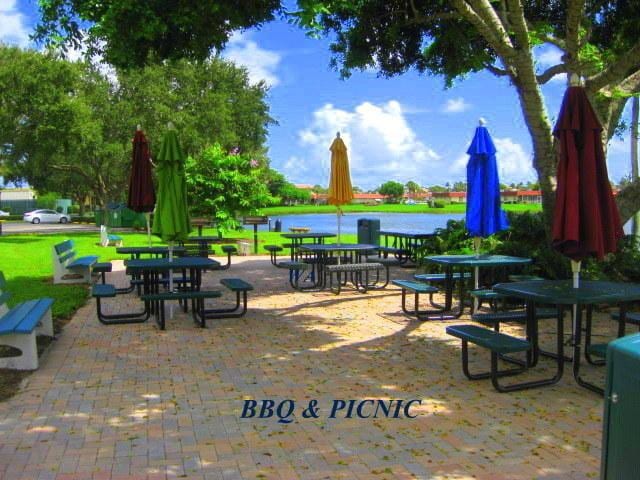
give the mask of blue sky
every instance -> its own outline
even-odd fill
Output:
[[[391,79],[378,78],[374,71],[356,72],[347,80],[340,80],[338,73],[330,68],[329,40],[306,38],[303,32],[279,19],[257,30],[251,30],[234,35],[222,55],[248,68],[252,81],[263,79],[270,85],[268,100],[272,115],[279,124],[270,128],[268,142],[271,165],[296,183],[327,185],[329,168],[329,147],[336,131],[340,131],[349,149],[352,183],[366,189],[374,188],[389,180],[406,181],[413,180],[424,186],[464,180],[467,157],[465,152],[480,117],[485,118],[498,150],[497,156],[502,183],[536,180],[531,164],[531,143],[514,89],[503,79],[498,79],[487,73],[473,74],[446,91],[441,78],[408,73]],[[0,42],[29,46],[28,36],[36,19],[36,1],[0,0]],[[626,140],[613,140],[609,147],[608,159],[610,178],[616,182],[629,173],[629,144]],[[554,121],[567,82],[559,77],[543,87],[549,116]],[[546,46],[536,52],[539,65],[553,65],[559,54]]]

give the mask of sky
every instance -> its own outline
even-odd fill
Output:
[[[247,69],[252,82],[263,80],[270,86],[267,99],[271,116],[279,123],[270,127],[267,143],[271,166],[295,183],[328,185],[330,158],[329,147],[338,130],[348,147],[352,183],[366,190],[373,189],[390,179],[404,183],[411,180],[425,186],[465,181],[466,151],[480,118],[484,118],[495,143],[501,182],[507,184],[537,180],[532,165],[532,146],[515,91],[505,79],[499,79],[486,72],[472,74],[446,90],[442,78],[410,72],[390,79],[378,77],[375,71],[356,71],[349,79],[341,80],[338,73],[330,68],[329,40],[307,38],[302,31],[281,19],[261,27],[234,34],[222,55]],[[32,48],[28,38],[37,19],[36,0],[0,0],[0,42]],[[610,179],[615,182],[630,173],[630,150],[628,138],[614,140],[609,144],[608,161]],[[566,85],[566,77],[556,78],[543,87],[548,115],[554,123]],[[536,59],[541,68],[552,65],[559,60],[559,51],[543,46],[536,51]],[[630,119],[628,107],[624,117]]]

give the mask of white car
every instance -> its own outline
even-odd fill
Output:
[[[59,213],[53,210],[44,209],[40,209],[29,212],[24,213],[23,220],[34,224],[45,223],[57,223],[66,224],[71,220],[69,215],[65,214]]]
[[[9,216],[10,214],[11,213],[1,210],[0,211],[0,217],[5,216]]]

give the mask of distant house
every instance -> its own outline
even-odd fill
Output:
[[[354,198],[351,204],[366,204],[370,205],[379,204],[384,202],[387,197],[378,193],[354,193]],[[320,194],[312,193],[311,197],[313,202],[318,205],[327,204],[328,194]]]
[[[504,203],[514,203],[537,204],[542,204],[542,194],[540,190],[518,190],[514,189],[512,190],[505,190],[501,191],[501,201]]]
[[[467,196],[466,192],[431,192],[431,198],[434,200],[438,200],[447,202],[452,203],[466,203],[466,196]]]

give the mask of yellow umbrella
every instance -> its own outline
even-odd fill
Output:
[[[329,189],[328,196],[328,203],[334,205],[338,206],[337,212],[338,222],[338,234],[337,239],[340,244],[341,226],[341,219],[342,211],[339,206],[350,203],[354,197],[350,178],[347,149],[338,132],[330,148],[331,154],[331,168]]]

